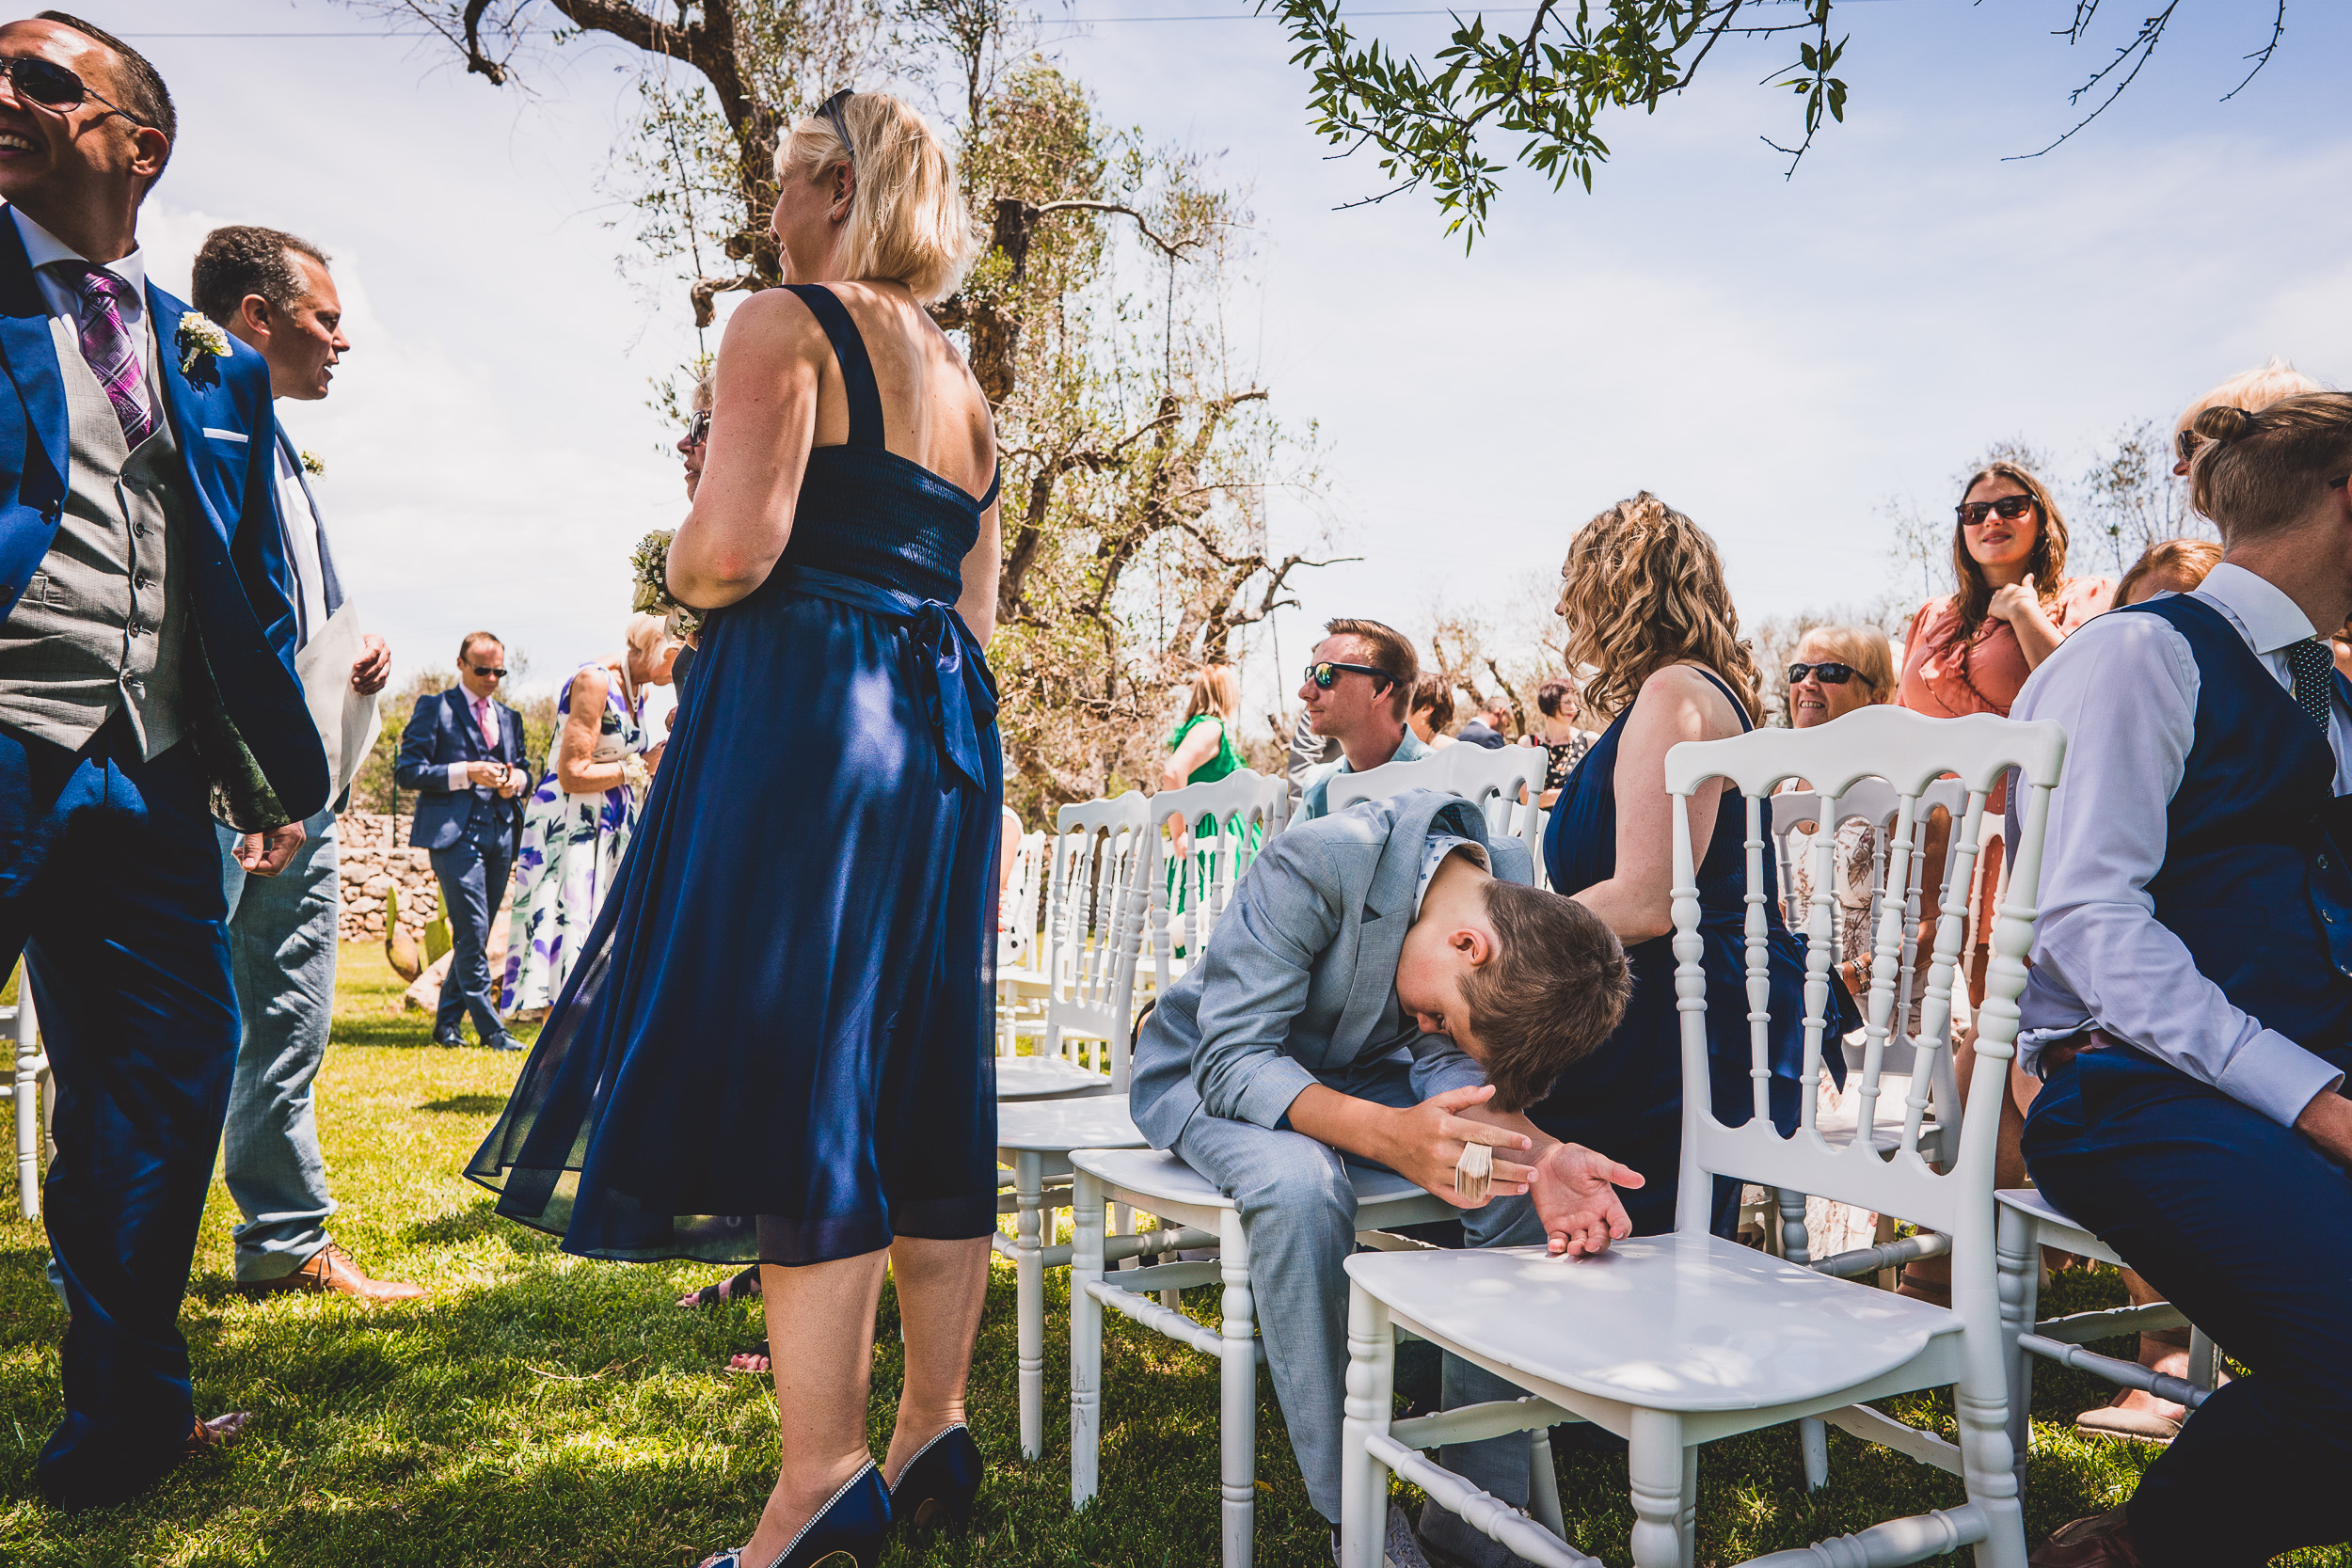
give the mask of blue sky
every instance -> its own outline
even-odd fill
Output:
[[[2207,0],[2184,10],[2139,82],[2101,121],[2046,158],[2014,162],[2073,123],[2065,96],[2138,21],[2126,7],[2080,48],[2049,35],[2073,6],[2050,0],[1848,0],[1848,122],[1825,132],[1792,180],[1760,136],[1795,133],[1795,101],[1754,86],[1785,53],[1770,43],[1737,52],[1654,118],[1619,117],[1592,196],[1515,176],[1470,256],[1420,195],[1337,212],[1380,185],[1369,158],[1334,161],[1306,128],[1304,80],[1271,22],[1120,20],[1246,11],[1235,0],[1093,0],[1054,14],[1047,48],[1093,90],[1105,119],[1214,158],[1255,211],[1259,285],[1237,299],[1238,374],[1268,386],[1286,422],[1318,426],[1332,483],[1328,515],[1287,502],[1273,511],[1277,547],[1334,525],[1341,552],[1367,560],[1312,574],[1277,636],[1287,669],[1334,613],[1424,624],[1434,599],[1500,611],[1551,578],[1572,527],[1622,495],[1655,489],[1718,537],[1747,618],[1877,597],[1895,584],[1878,502],[1902,493],[1939,512],[1949,475],[1990,440],[2023,436],[2074,471],[2125,420],[2160,419],[2225,375],[2278,352],[2331,385],[2352,384],[2352,137],[2341,113],[2352,7],[2295,0],[2280,55],[2235,101],[2219,103],[2267,30],[2267,3]],[[368,22],[323,0],[116,0],[91,18],[140,38],[182,102],[183,142],[142,230],[159,279],[176,287],[205,228],[243,220],[302,231],[335,253],[358,346],[326,404],[280,406],[298,442],[322,455],[340,559],[403,669],[447,661],[459,632],[488,625],[526,650],[542,680],[617,646],[629,544],[678,517],[683,495],[647,386],[692,347],[682,310],[621,276],[627,231],[598,180],[628,115],[630,55],[607,44],[567,46],[516,88],[493,89],[428,42],[352,37],[174,38],[171,33],[359,34]],[[1436,38],[1440,18],[1365,21],[1401,42]],[[1272,646],[1251,653],[1253,696],[1277,689]]]

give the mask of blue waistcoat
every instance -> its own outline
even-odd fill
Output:
[[[2156,920],[2182,939],[2201,974],[2217,985],[2233,1005],[2311,1051],[2327,1052],[2352,1042],[2352,876],[2346,873],[2344,848],[2352,844],[2352,798],[2333,795],[2336,763],[2330,745],[2223,613],[2190,595],[2169,595],[2115,612],[2153,614],[2168,620],[2185,639],[2201,671],[2193,736],[2183,779],[2169,804],[2166,859],[2147,886]],[[2337,704],[2352,706],[2352,685],[2332,672]]]

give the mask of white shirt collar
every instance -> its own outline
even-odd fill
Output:
[[[2229,615],[2236,623],[2258,656],[2268,656],[2316,635],[2306,615],[2284,592],[2265,578],[2243,567],[2226,562],[2214,567],[2194,594]]]
[[[57,238],[19,208],[9,207],[31,266],[37,273],[45,266],[67,261],[87,264],[87,260]],[[147,279],[142,249],[135,248],[123,258],[102,265],[132,286],[143,301]]]

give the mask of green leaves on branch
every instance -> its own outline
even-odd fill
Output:
[[[1806,146],[1824,114],[1842,121],[1847,86],[1832,75],[1845,45],[1827,37],[1832,0],[1804,0],[1804,21],[1740,24],[1741,13],[1757,14],[1755,0],[1543,0],[1524,34],[1489,29],[1482,13],[1460,21],[1429,67],[1374,40],[1360,45],[1343,20],[1341,0],[1260,0],[1279,19],[1297,47],[1292,60],[1311,71],[1312,128],[1335,145],[1375,148],[1392,186],[1367,201],[1426,186],[1468,245],[1482,230],[1505,167],[1480,145],[1482,130],[1521,138],[1509,159],[1547,176],[1557,190],[1573,178],[1590,191],[1595,166],[1611,152],[1596,127],[1605,110],[1637,107],[1654,113],[1662,95],[1684,87],[1721,39],[1802,31],[1816,34],[1780,82],[1806,97]]]

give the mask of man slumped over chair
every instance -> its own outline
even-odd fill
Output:
[[[1275,839],[1241,880],[1200,962],[1170,987],[1136,1041],[1130,1107],[1138,1130],[1233,1197],[1245,1229],[1269,1368],[1311,1502],[1327,1520],[1339,1518],[1347,1258],[1355,1241],[1355,1198],[1344,1164],[1390,1168],[1460,1207],[1471,1245],[1549,1244],[1555,1253],[1592,1254],[1631,1229],[1612,1183],[1639,1186],[1640,1175],[1592,1150],[1549,1138],[1519,1114],[1567,1066],[1610,1036],[1630,988],[1623,951],[1606,925],[1570,899],[1534,889],[1527,847],[1514,837],[1490,843],[1481,811],[1457,798],[1418,790],[1302,824]],[[1525,1502],[1528,1444],[1515,1436],[1450,1450],[1449,1464],[1502,1498]],[[1472,1140],[1497,1150],[1485,1200],[1456,1191],[1456,1166]],[[1466,1363],[1447,1363],[1447,1405],[1510,1394]],[[1390,1557],[1402,1567],[1420,1559],[1401,1518],[1391,1518]],[[1466,1534],[1464,1557],[1492,1544]]]

